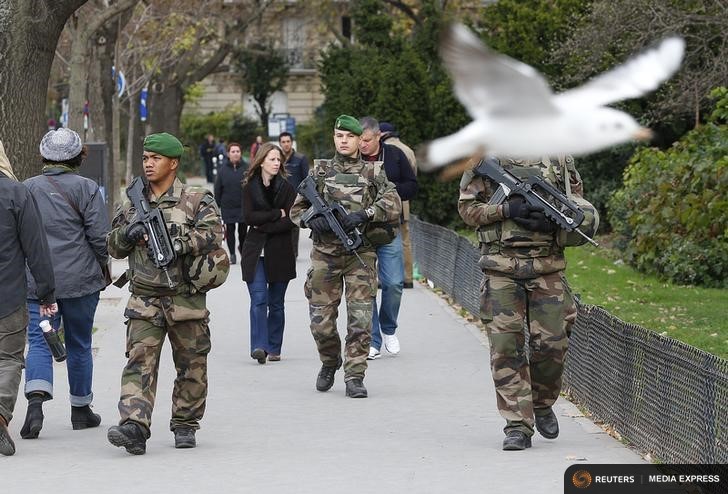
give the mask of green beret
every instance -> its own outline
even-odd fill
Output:
[[[360,136],[363,132],[363,128],[357,119],[353,117],[348,115],[342,114],[336,120],[334,128],[340,130],[344,130],[349,131],[356,135]]]
[[[166,132],[162,133],[152,134],[145,137],[143,145],[145,151],[154,152],[170,158],[178,158],[182,156],[184,149],[183,144],[174,136]]]

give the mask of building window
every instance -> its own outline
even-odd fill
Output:
[[[351,18],[348,16],[342,16],[341,21],[341,28],[342,36],[348,40],[351,40],[352,33],[351,28]]]

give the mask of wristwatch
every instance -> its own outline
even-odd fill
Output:
[[[373,207],[371,206],[365,209],[368,219],[370,219],[370,220],[374,217],[375,213],[375,211]]]

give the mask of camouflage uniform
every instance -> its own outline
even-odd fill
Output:
[[[143,426],[148,437],[155,398],[160,355],[165,335],[169,336],[177,374],[174,385],[170,426],[173,431],[178,426],[187,426],[197,429],[204,412],[207,390],[207,355],[210,350],[209,313],[206,307],[206,294],[197,290],[192,282],[196,272],[196,260],[207,253],[219,251],[223,237],[223,229],[218,208],[211,193],[202,188],[187,187],[176,178],[170,190],[159,198],[149,197],[150,206],[161,209],[171,237],[182,242],[182,251],[168,267],[168,277],[149,260],[147,247],[128,244],[124,234],[124,227],[134,221],[135,210],[127,200],[116,212],[108,238],[109,254],[115,258],[129,257],[128,275],[131,294],[125,312],[127,319],[127,335],[126,354],[128,361],[122,374],[121,395],[118,407],[121,415],[120,424],[132,420]]]
[[[564,360],[568,344],[568,335],[576,317],[576,306],[564,274],[565,267],[564,246],[578,243],[574,236],[558,229],[553,233],[536,232],[525,229],[503,215],[503,205],[492,205],[487,203],[496,190],[497,184],[468,170],[461,180],[458,207],[460,215],[468,225],[477,227],[481,253],[479,264],[484,273],[480,293],[481,318],[486,327],[490,345],[492,375],[495,383],[498,409],[507,422],[504,431],[518,430],[530,436],[534,433],[534,415],[546,415],[560,393]],[[595,209],[582,198],[582,182],[571,157],[535,160],[499,160],[502,167],[521,179],[535,174],[541,176],[577,202],[586,215],[581,228],[587,235],[596,230],[599,221]],[[524,325],[529,331],[528,351],[525,347]],[[568,169],[569,184],[564,180],[564,169]]]
[[[342,243],[332,232],[320,236],[315,234],[310,266],[304,288],[305,294],[309,301],[310,325],[323,365],[331,367],[337,366],[341,355],[341,341],[336,325],[338,311],[345,284],[348,321],[344,363],[345,381],[364,378],[371,337],[372,301],[376,294],[377,286],[376,256],[374,247],[365,242],[357,251],[366,266],[362,265],[355,255],[347,253]],[[396,221],[401,213],[401,202],[393,184],[387,180],[385,172],[380,162],[364,162],[358,157],[345,157],[337,153],[331,161],[316,160],[312,173],[322,185],[320,192],[324,200],[339,202],[347,212],[359,211],[371,206],[375,209],[372,221]],[[290,212],[291,220],[301,227],[301,217],[311,204],[299,194]]]

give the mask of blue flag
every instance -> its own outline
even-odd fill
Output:
[[[142,122],[146,122],[148,116],[147,103],[148,88],[146,87],[141,90],[140,95],[140,107],[139,105],[140,118]]]

